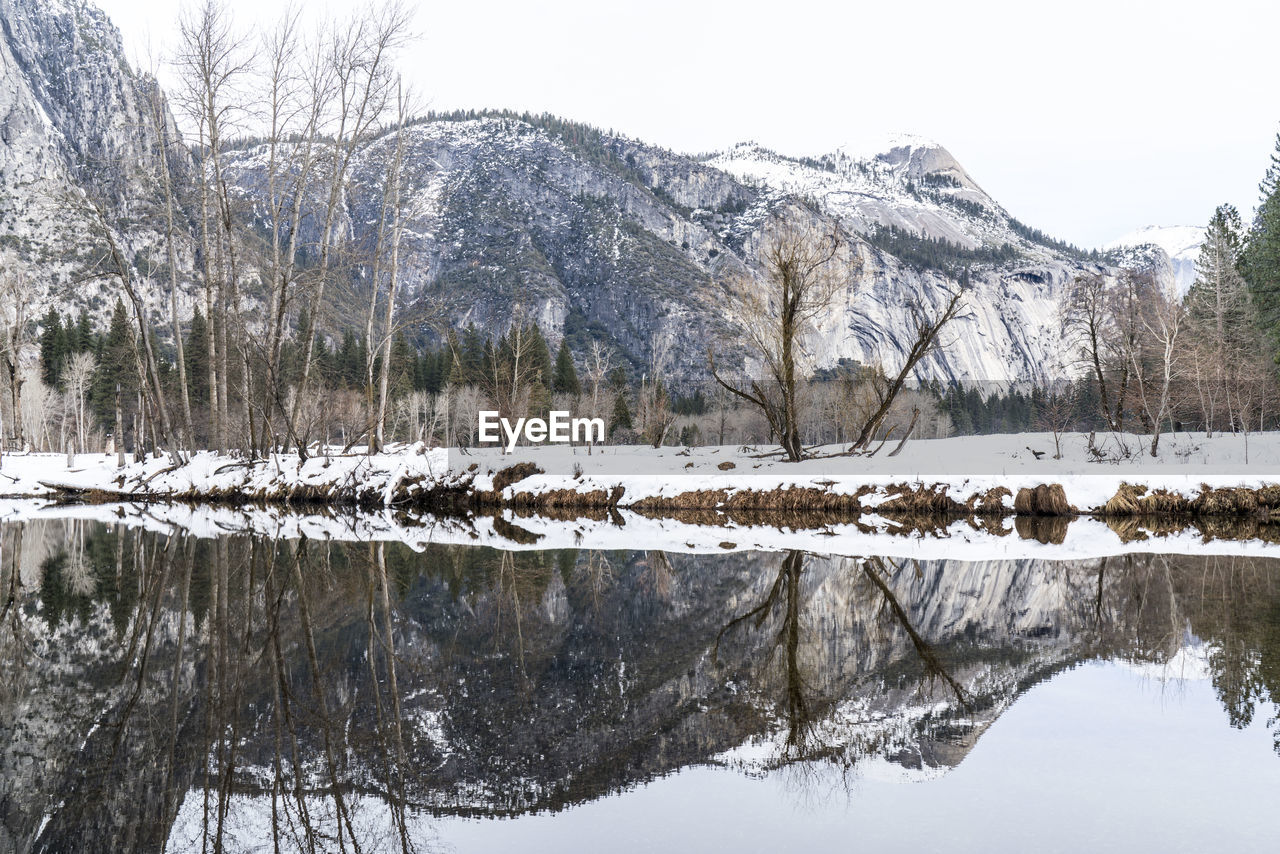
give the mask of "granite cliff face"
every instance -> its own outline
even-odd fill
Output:
[[[1089,255],[1058,243],[1011,218],[943,147],[925,140],[899,137],[862,152],[842,150],[817,158],[789,158],[747,142],[709,156],[691,157],[559,119],[482,114],[420,121],[408,131],[406,187],[410,215],[401,259],[406,307],[419,319],[410,331],[423,340],[472,323],[485,334],[502,333],[516,318],[539,322],[554,345],[565,334],[580,358],[594,339],[608,343],[636,376],[657,366],[683,386],[706,382],[706,347],[720,341],[727,359],[743,365],[740,324],[727,297],[729,287],[765,287],[755,260],[769,216],[780,213],[809,217],[817,227],[842,232],[853,276],[850,286],[820,318],[806,349],[818,369],[848,360],[897,367],[912,336],[912,309],[937,309],[954,290],[963,290],[966,308],[941,350],[919,366],[921,379],[1012,382],[1050,379],[1068,373],[1057,315],[1064,286],[1081,272],[1114,270],[1124,259]],[[102,249],[84,199],[100,202],[158,321],[169,291],[157,166],[163,122],[169,140],[179,136],[154,81],[129,68],[115,27],[86,0],[0,0],[0,251],[7,266],[24,266],[41,282],[43,303],[105,315],[120,289],[112,279],[84,278]],[[359,149],[344,193],[339,229],[352,258],[372,246],[395,133],[387,132]],[[174,144],[167,157],[179,189],[179,299],[188,313],[196,246],[191,156]],[[228,151],[223,162],[246,215],[262,226],[267,208],[265,149],[245,143]],[[329,329],[339,332],[363,301],[367,269],[353,262],[326,309]],[[254,299],[253,230],[246,232],[243,293]],[[310,218],[299,224],[305,240],[316,238],[317,225]]]
[[[403,257],[407,301],[455,326],[500,333],[518,316],[539,321],[555,342],[564,333],[580,353],[591,339],[604,339],[643,372],[661,355],[669,372],[690,383],[705,377],[705,347],[718,338],[732,343],[740,323],[725,295],[743,275],[764,289],[756,259],[768,217],[782,211],[843,234],[853,275],[849,288],[819,318],[807,348],[817,368],[831,368],[844,359],[896,368],[910,343],[914,308],[936,310],[955,290],[963,290],[967,309],[948,336],[947,347],[923,363],[920,377],[968,381],[1044,381],[1069,373],[1057,315],[1064,288],[1079,273],[1113,271],[1124,260],[1088,254],[1059,243],[1011,218],[942,146],[912,138],[891,140],[880,152],[859,156],[843,151],[820,158],[789,158],[747,143],[703,158],[691,158],[626,138],[537,117],[487,116],[423,121],[408,130],[410,220]],[[393,138],[389,133],[361,150],[346,200],[344,225],[353,244],[370,244]],[[228,159],[239,191],[261,213],[265,182],[265,147],[236,150]],[[1142,263],[1163,270],[1168,260],[1143,255]]]
[[[157,111],[169,140],[181,140],[155,79],[136,73],[125,60],[119,33],[101,10],[84,0],[0,0],[0,266],[24,270],[40,283],[42,303],[89,309],[99,316],[109,311],[120,289],[114,280],[86,278],[102,248],[90,202],[101,206],[154,307],[163,304],[169,284],[153,269],[164,256],[161,225],[157,217],[158,191],[154,178],[161,137]],[[169,149],[169,164],[178,182],[190,181],[190,158],[180,144]],[[190,253],[185,241],[181,254],[189,268]]]

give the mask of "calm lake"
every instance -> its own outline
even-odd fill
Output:
[[[603,518],[594,530],[551,520],[491,520],[480,528],[398,517],[267,519],[248,524],[155,509],[52,508],[8,502],[0,529],[0,851],[460,851],[1280,851],[1275,795],[1280,788],[1280,561],[1264,541],[1180,540],[1099,529],[1116,543],[1083,549],[1060,531],[1009,530],[983,546],[943,529],[897,539],[832,529],[791,539],[687,525],[677,533]]]

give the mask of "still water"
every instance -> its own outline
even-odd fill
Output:
[[[1004,560],[920,560],[794,550],[682,553],[678,543],[634,542],[635,550],[497,548],[459,544],[358,543],[81,520],[46,514],[0,526],[0,851],[1138,851],[1280,851],[1274,796],[1280,789],[1280,560],[1260,556],[1135,553],[1056,560],[1053,553]]]

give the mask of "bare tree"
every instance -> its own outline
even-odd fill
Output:
[[[332,96],[338,101],[331,141],[327,147],[328,171],[323,192],[325,196],[315,283],[311,297],[309,317],[313,326],[319,316],[339,237],[337,226],[352,161],[356,153],[385,116],[396,80],[391,69],[392,55],[406,39],[409,19],[407,9],[395,2],[388,2],[373,13],[359,15],[345,28],[334,31],[328,52],[329,69],[333,78]],[[300,403],[306,396],[314,361],[315,329],[305,329],[301,373],[290,422],[296,422]],[[299,446],[299,455],[306,456],[305,448]]]
[[[25,381],[21,363],[23,351],[28,344],[30,317],[35,297],[35,284],[20,270],[11,265],[0,268],[0,365],[4,370],[8,380],[9,402],[15,437],[21,442],[23,437],[22,402],[22,388]],[[4,435],[3,412],[0,410],[0,461],[3,457],[3,446],[8,437]]]
[[[381,343],[381,365],[378,378],[376,407],[372,413],[373,427],[369,448],[370,453],[381,450],[384,440],[391,365],[392,340],[395,332],[394,322],[399,282],[399,256],[404,227],[405,212],[401,203],[403,170],[406,142],[406,126],[409,116],[409,94],[403,90],[397,79],[397,126],[394,149],[389,165],[373,267],[374,271],[366,340],[370,341],[369,356],[369,387],[373,387],[373,338],[374,316],[380,293],[382,273],[386,273],[385,312]],[[383,245],[390,241],[390,256],[383,269]]]
[[[1101,412],[1109,428],[1117,431],[1121,428],[1122,410],[1119,404],[1113,409],[1108,381],[1113,335],[1107,297],[1108,292],[1106,276],[1100,272],[1078,275],[1070,285],[1062,302],[1060,319],[1069,345],[1076,349],[1078,360],[1091,372],[1098,387]]]
[[[92,353],[85,351],[74,353],[63,370],[62,384],[73,410],[75,421],[76,448],[83,453],[87,446],[87,434],[89,427],[90,414],[86,409],[86,400],[96,366],[96,360]]]
[[[1074,417],[1078,398],[1077,388],[1073,385],[1068,383],[1060,385],[1051,385],[1045,391],[1042,404],[1036,416],[1040,427],[1052,433],[1055,445],[1054,459],[1061,459],[1061,435],[1068,430]]]
[[[659,334],[655,334],[650,349],[651,353],[649,369],[642,377],[637,401],[638,409],[637,415],[640,426],[640,436],[655,449],[661,447],[675,422],[675,416],[671,407],[670,396],[663,379],[668,366],[670,340]]]
[[[871,389],[876,397],[876,404],[862,425],[849,453],[865,450],[880,431],[895,401],[919,363],[939,346],[941,333],[955,319],[959,316],[963,308],[962,293],[957,291],[950,294],[947,301],[938,309],[931,313],[918,305],[911,306],[913,335],[902,364],[896,376],[882,383],[873,382]]]
[[[227,447],[229,414],[227,333],[229,309],[233,305],[238,267],[229,192],[221,161],[224,134],[238,109],[237,87],[248,74],[251,57],[243,50],[244,42],[233,29],[229,14],[219,0],[203,0],[200,6],[180,21],[181,43],[177,63],[184,87],[183,104],[198,130],[201,253],[207,323],[206,337],[211,423],[211,442],[218,450]]]
[[[186,448],[191,452],[195,447],[194,423],[191,410],[189,385],[179,311],[179,268],[177,248],[178,235],[175,192],[170,165],[171,149],[183,150],[179,139],[171,138],[171,129],[163,95],[153,73],[149,99],[152,119],[158,132],[157,147],[155,154],[156,167],[165,205],[165,239],[167,260],[171,331],[176,354],[175,359],[178,377],[178,395],[181,403],[182,425]],[[172,129],[172,137],[177,137],[176,129]]]
[[[1178,340],[1185,316],[1185,310],[1177,295],[1160,288],[1152,288],[1145,303],[1147,308],[1142,317],[1142,324],[1149,340],[1156,364],[1154,371],[1147,370],[1139,348],[1134,348],[1131,357],[1141,404],[1151,424],[1152,439],[1149,452],[1152,457],[1157,457],[1162,425],[1171,410],[1171,390],[1180,370]],[[1150,394],[1147,389],[1149,385],[1153,387]]]
[[[813,223],[778,217],[770,223],[757,260],[766,280],[764,289],[749,274],[729,284],[732,309],[743,328],[750,359],[759,365],[759,376],[743,385],[729,381],[717,370],[714,350],[707,350],[711,375],[722,388],[760,409],[789,461],[800,461],[805,455],[801,434],[802,406],[801,387],[808,374],[803,342],[817,317],[843,292],[851,288],[851,265],[841,254],[843,242],[835,231],[820,231]]]

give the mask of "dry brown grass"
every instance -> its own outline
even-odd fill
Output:
[[[882,513],[933,515],[957,517],[967,515],[967,508],[950,497],[946,484],[936,483],[928,486],[921,484],[897,484],[887,487],[885,492],[890,498],[877,506],[876,511]]]
[[[1062,484],[1042,484],[1032,488],[1021,488],[1014,499],[1014,513],[1019,516],[1070,516],[1078,514],[1078,509],[1068,503]]]
[[[493,491],[500,493],[507,487],[531,476],[545,473],[543,469],[531,462],[521,462],[501,470],[493,478]]]

